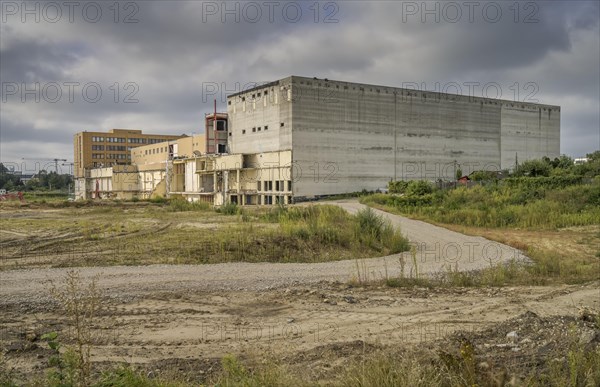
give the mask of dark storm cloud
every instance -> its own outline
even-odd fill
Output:
[[[54,81],[63,77],[64,68],[72,66],[86,54],[87,49],[83,43],[59,42],[55,42],[39,40],[29,40],[16,36],[10,42],[6,48],[2,47],[1,70],[3,82],[17,82]]]
[[[423,23],[419,14],[406,16],[406,7],[423,2],[280,2],[271,16],[263,6],[258,20],[247,2],[228,2],[229,11],[238,7],[238,23],[230,12],[222,23],[222,2],[176,1],[135,2],[135,23],[122,23],[131,10],[121,7],[117,24],[109,7],[113,2],[102,3],[103,17],[96,23],[87,22],[76,15],[73,24],[64,19],[57,23],[21,23],[20,18],[9,18],[0,24],[0,75],[3,82],[33,84],[76,82],[80,86],[73,102],[64,97],[55,103],[22,101],[19,94],[3,96],[0,118],[2,160],[27,154],[29,148],[53,157],[60,152],[72,159],[72,133],[83,130],[107,130],[113,127],[136,127],[150,132],[189,133],[202,131],[204,113],[212,111],[212,100],[217,98],[220,110],[225,110],[224,97],[253,83],[275,80],[292,74],[397,86],[406,82],[425,83],[432,89],[434,83],[495,82],[503,86],[503,98],[512,98],[509,88],[517,82],[520,88],[530,81],[538,86],[536,97],[541,103],[562,105],[562,152],[579,156],[599,146],[598,118],[600,50],[598,2],[539,1],[519,3],[519,23],[509,8],[515,2],[492,2],[502,7],[503,17],[493,24],[476,13],[472,23],[464,13],[461,20],[451,24],[442,14],[438,23],[430,17]],[[91,102],[81,95],[81,87],[94,82],[103,90],[102,99]],[[300,5],[302,17],[294,23],[282,16],[282,7]],[[522,23],[531,10],[522,8],[528,3],[536,4],[535,23]],[[428,6],[443,9],[449,2],[429,2]],[[479,11],[489,3],[479,2]],[[124,101],[129,95],[134,101]]]

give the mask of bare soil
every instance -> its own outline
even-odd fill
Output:
[[[206,382],[221,371],[220,359],[227,354],[235,354],[243,360],[273,359],[308,381],[331,381],[354,361],[381,350],[456,351],[458,342],[468,340],[490,368],[500,370],[508,366],[527,374],[542,359],[567,345],[573,336],[592,349],[600,346],[600,331],[597,323],[582,311],[600,311],[600,281],[579,285],[502,287],[498,288],[412,288],[396,289],[376,285],[356,286],[356,278],[366,271],[369,281],[399,274],[398,256],[356,261],[342,261],[308,264],[263,264],[233,263],[210,265],[175,265],[88,267],[78,269],[85,281],[100,273],[99,287],[103,295],[102,306],[94,328],[100,335],[93,349],[93,360],[98,370],[126,362],[151,375],[176,375],[194,383]],[[69,268],[36,268],[0,271],[0,344],[7,367],[21,382],[46,372],[51,351],[40,336],[54,330],[66,338],[68,331],[62,311],[48,294],[49,281],[59,281]],[[471,237],[425,223],[387,214],[418,246],[417,265],[425,273],[434,273],[453,265],[461,270],[470,270],[490,265],[485,246],[511,252],[503,259],[527,259],[521,253],[512,248],[477,237]],[[458,259],[443,256],[456,244],[465,248]],[[351,212],[361,207],[352,200],[338,203]],[[12,233],[10,240],[24,237],[17,231],[3,230],[3,235]],[[56,234],[57,240],[71,236]],[[513,330],[517,336],[506,337]]]

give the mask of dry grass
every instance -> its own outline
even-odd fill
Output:
[[[168,203],[115,203],[77,207],[55,208],[47,206],[41,208],[3,207],[3,221],[0,226],[1,244],[1,269],[8,269],[26,267],[58,267],[157,264],[195,264],[229,262],[316,262],[380,256],[402,251],[408,247],[407,241],[391,225],[376,222],[377,216],[354,216],[335,206],[315,206],[270,210],[259,208],[216,212],[206,206],[175,201]]]

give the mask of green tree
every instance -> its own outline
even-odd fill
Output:
[[[600,161],[600,150],[597,150],[595,151],[586,155],[588,162],[596,162]]]
[[[462,169],[460,168],[459,167],[456,171],[456,176],[455,174],[456,180],[457,180],[461,178],[462,176]]]
[[[514,173],[515,176],[526,176],[530,177],[549,176],[552,170],[552,166],[549,161],[550,159],[546,157],[547,161],[543,159],[541,160],[528,160],[520,164],[516,169]]]
[[[23,185],[21,181],[19,176],[12,173],[10,173],[9,169],[0,162],[0,188],[8,190],[12,190]]]

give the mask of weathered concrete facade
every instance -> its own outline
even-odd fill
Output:
[[[291,151],[280,151],[251,154],[207,155],[173,161],[173,179],[171,185],[170,197],[180,196],[192,201],[204,201],[218,206],[229,202],[244,205],[258,205],[287,204],[292,202],[291,161]]]
[[[516,158],[520,162],[528,159],[560,156],[560,107],[553,106],[438,93],[292,76],[269,84],[229,96],[228,103],[231,137],[231,152],[236,153],[251,153],[282,150],[292,150],[293,195],[298,198],[384,188],[390,180],[409,179],[452,180],[458,167],[465,173],[475,170],[500,170],[514,167]]]

